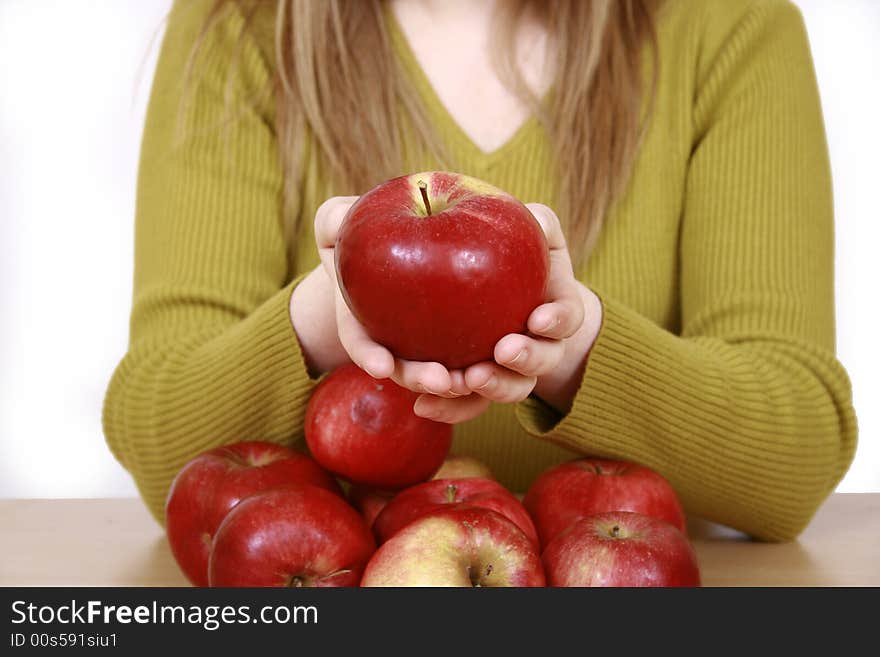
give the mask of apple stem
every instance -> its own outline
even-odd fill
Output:
[[[427,215],[431,216],[432,212],[427,192],[427,184],[423,181],[419,180],[418,184]]]
[[[456,501],[457,491],[457,487],[453,484],[449,484],[446,489],[448,503],[452,503]]]
[[[467,575],[471,582],[472,587],[481,587],[479,577],[475,576],[474,569],[472,565],[467,565]]]
[[[619,526],[615,525],[612,529],[611,531],[611,535],[614,539],[619,537],[620,530]]]

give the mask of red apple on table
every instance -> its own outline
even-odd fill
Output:
[[[685,516],[676,493],[665,477],[650,469],[633,463],[591,458],[582,458],[552,467],[539,476],[528,489],[523,501],[534,522],[543,546],[547,546],[553,538],[580,517],[610,511],[631,511],[663,519],[685,532]]]
[[[419,361],[436,361],[453,370],[493,359],[494,346],[505,334],[526,332],[526,321],[533,310],[544,302],[549,270],[548,246],[541,227],[527,208],[513,196],[480,180],[456,173],[423,172],[388,180],[361,196],[348,212],[338,234],[335,251],[338,280],[346,303],[371,337],[400,358]]]
[[[211,449],[195,457],[185,465],[174,479],[167,498],[165,510],[167,536],[173,555],[186,576],[195,586],[208,586],[207,570],[210,547],[215,531],[228,512],[245,497],[269,489],[294,483],[308,483],[322,487],[341,497],[342,491],[334,478],[309,457],[286,447],[267,442],[247,441]]]
[[[527,537],[537,550],[539,545],[537,533],[531,519],[523,506],[516,497],[500,484],[492,480],[479,478],[452,479],[434,480],[415,485],[404,490],[390,500],[375,520],[372,527],[375,535],[380,544],[388,540],[404,527],[421,517],[435,512],[451,505],[462,504],[496,511],[515,524]]]
[[[384,489],[397,489],[428,479],[440,466],[448,452],[452,439],[452,426],[416,416],[412,409],[418,395],[399,386],[389,379],[376,380],[354,365],[346,365],[331,372],[315,389],[307,406],[305,422],[305,437],[310,451],[315,460],[327,469],[351,482]]]
[[[481,461],[473,457],[465,455],[448,455],[438,471],[433,475],[432,479],[457,479],[475,477],[487,479],[494,479],[494,475],[489,467]]]
[[[655,587],[700,586],[700,578],[697,559],[692,547],[683,533],[669,523],[659,519],[632,512],[610,512],[581,518],[553,539],[545,549],[542,557],[549,586],[572,587]]]
[[[376,518],[387,504],[394,497],[395,492],[355,484],[350,487],[348,494],[348,500],[361,514],[365,521],[368,527],[372,527]]]
[[[210,586],[283,587],[324,587],[357,586],[365,566],[375,549],[373,537],[360,515],[340,497],[313,485],[295,485],[258,494],[241,501],[223,520],[214,538],[209,565]]]
[[[378,549],[367,565],[361,585],[371,587],[544,587],[545,579],[540,558],[531,542],[516,525],[495,511],[463,505],[454,505],[422,517],[404,528]]]

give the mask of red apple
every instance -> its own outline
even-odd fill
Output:
[[[432,479],[457,479],[474,477],[478,477],[486,479],[494,479],[493,473],[489,467],[474,457],[463,455],[448,455],[438,471],[433,475]]]
[[[349,502],[360,512],[368,527],[372,527],[376,518],[394,495],[396,493],[393,492],[355,484],[350,487],[348,494]]]
[[[375,380],[353,364],[333,370],[316,388],[308,403],[305,421],[305,437],[312,456],[324,467],[351,482],[386,489],[397,489],[428,479],[439,467],[448,452],[452,439],[452,426],[415,416],[413,409],[417,394],[401,387],[390,380]]]
[[[669,523],[659,519],[632,512],[608,512],[578,519],[549,543],[542,554],[548,585],[568,587],[653,587],[700,586],[700,578],[697,559],[692,547],[683,533]]]
[[[188,579],[196,586],[208,586],[207,568],[211,542],[217,528],[225,516],[240,500],[252,494],[292,483],[308,483],[322,487],[340,496],[342,492],[336,480],[309,457],[286,447],[266,442],[251,441],[237,443],[208,450],[188,462],[174,479],[167,498],[165,512],[167,536],[174,557]]]
[[[419,361],[437,361],[451,369],[463,368],[477,362],[493,360],[494,346],[507,333],[526,333],[526,323],[531,311],[544,302],[549,270],[548,246],[541,227],[529,210],[513,196],[480,180],[456,173],[426,172],[391,179],[366,193],[350,208],[339,231],[335,251],[338,280],[347,305],[372,338],[401,358]]]
[[[611,511],[633,511],[665,520],[685,532],[685,516],[675,491],[665,478],[651,469],[632,463],[599,459],[583,458],[552,467],[537,478],[530,487],[522,501],[535,523],[542,546],[547,546],[553,538],[580,517]]]
[[[375,549],[374,539],[360,515],[340,497],[313,485],[295,485],[254,495],[239,503],[224,519],[214,536],[209,565],[210,586],[284,587],[324,587],[357,586],[365,566]]]
[[[379,543],[384,543],[404,527],[421,517],[442,509],[447,506],[463,503],[471,506],[490,509],[499,513],[518,526],[537,549],[539,544],[537,534],[531,519],[522,504],[506,489],[500,484],[492,480],[479,478],[433,480],[415,485],[400,492],[386,505],[373,523],[373,531]]]
[[[518,527],[502,515],[491,510],[462,505],[454,505],[422,517],[404,528],[378,549],[367,565],[361,585],[368,587],[486,587],[535,587],[546,585],[541,561],[533,545]]]

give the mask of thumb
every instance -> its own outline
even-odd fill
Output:
[[[566,242],[559,218],[551,208],[543,204],[537,203],[528,203],[526,206],[541,226],[547,239],[550,249],[566,249]]]
[[[314,231],[316,243],[319,249],[334,248],[338,233],[346,214],[359,197],[355,196],[338,196],[332,197],[321,204],[315,214]]]

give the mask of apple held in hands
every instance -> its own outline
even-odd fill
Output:
[[[610,512],[581,518],[568,527],[547,545],[542,555],[549,586],[572,587],[657,587],[700,586],[700,578],[697,559],[692,547],[683,533],[669,523],[659,519],[632,512]]]
[[[531,542],[516,525],[495,511],[463,505],[454,505],[424,516],[408,525],[380,547],[369,561],[360,586],[370,587],[537,587],[546,585],[540,558]]]
[[[516,497],[500,484],[492,480],[476,478],[432,480],[410,487],[397,494],[384,508],[374,521],[373,530],[380,544],[385,542],[406,526],[419,518],[433,513],[451,505],[461,504],[493,510],[510,520],[521,530],[537,550],[539,545],[537,533],[531,519],[525,509]]]
[[[523,501],[536,526],[542,545],[546,547],[553,538],[580,517],[611,511],[633,511],[665,520],[685,532],[685,516],[676,493],[667,480],[660,474],[648,468],[632,463],[600,459],[582,458],[552,467],[539,476],[528,489]]]
[[[209,561],[209,581],[212,586],[292,587],[323,587],[358,586],[364,567],[375,550],[373,537],[360,515],[340,497],[313,485],[295,485],[254,495],[239,503],[224,519],[215,535]]]
[[[165,510],[167,536],[174,557],[188,579],[196,586],[206,586],[208,582],[208,562],[211,542],[218,526],[229,511],[244,498],[255,493],[294,483],[306,483],[316,485],[341,496],[343,492],[334,478],[309,457],[286,447],[267,442],[247,441],[208,450],[188,462],[174,479],[167,498]]]
[[[544,302],[549,270],[548,244],[539,223],[521,202],[509,194],[473,177],[447,172],[424,172],[392,179],[367,192],[349,209],[338,234],[335,250],[338,281],[347,305],[373,340],[389,349],[396,357],[418,361],[436,361],[453,370],[493,359],[494,345],[508,333],[526,333],[526,321],[534,309]]]
[[[377,381],[354,365],[346,365],[331,372],[316,388],[308,403],[305,421],[305,437],[310,451],[315,460],[330,471],[354,483],[385,489],[395,489],[428,479],[439,467],[449,450],[452,439],[452,426],[416,416],[412,409],[418,395],[399,386],[389,379]]]

